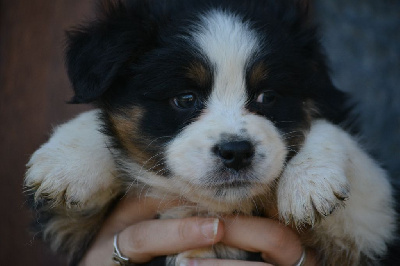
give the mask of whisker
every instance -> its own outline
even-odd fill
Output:
[[[286,132],[288,133],[283,133],[282,136],[284,136],[296,133],[296,134],[301,133],[301,131],[295,130],[296,131]]]
[[[148,161],[150,161],[156,157],[161,155],[165,153],[164,152],[161,152],[157,153],[149,158],[147,160],[142,163],[142,170],[146,164],[150,162]]]
[[[149,143],[148,144],[145,149],[146,150],[155,142],[160,139],[167,138],[173,139],[172,138],[174,137],[172,136],[160,136],[162,137],[158,137],[154,139]]]
[[[300,152],[293,149],[288,149],[288,151],[295,152],[293,153],[298,154]]]
[[[282,139],[286,140],[299,137],[304,137],[304,135],[303,134],[300,134],[296,135],[286,136]]]
[[[253,203],[257,213],[259,213],[259,210],[256,202],[253,197],[252,200]]]
[[[277,121],[277,123],[294,123],[298,121],[296,121]]]
[[[149,185],[145,184],[144,184],[141,189],[139,193],[139,199],[142,199],[142,195],[146,188],[147,186],[148,188],[147,189],[151,188],[150,187]],[[147,195],[147,192],[146,193]]]
[[[165,162],[162,162],[160,159],[159,163],[158,163],[154,165],[150,168],[146,169],[147,171],[151,171],[156,168],[160,166],[165,165]]]

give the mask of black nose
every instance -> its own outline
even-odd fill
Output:
[[[237,171],[246,167],[251,164],[251,160],[254,155],[254,148],[250,141],[232,141],[226,142],[215,146],[214,151],[222,160],[222,161],[226,167],[233,169]]]

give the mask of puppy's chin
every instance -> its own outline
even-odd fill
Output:
[[[207,204],[207,209],[214,211],[233,211],[246,212],[246,203],[253,204],[255,199],[261,195],[267,195],[275,178],[271,176],[269,177],[265,176],[261,179],[253,170],[235,172],[237,171],[225,170],[227,171],[217,171],[212,174],[209,174],[203,178],[194,182],[182,176],[175,176],[175,185],[179,183],[180,195],[194,203]]]

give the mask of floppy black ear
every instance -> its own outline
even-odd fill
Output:
[[[284,25],[289,25],[290,29],[293,34],[297,34],[302,31],[310,28],[310,26],[313,27],[311,10],[312,0],[277,0],[277,2],[283,3],[283,7],[285,7],[282,13],[280,18]]]
[[[67,40],[66,63],[69,77],[75,93],[71,103],[87,103],[95,101],[108,90],[126,63],[130,62],[144,52],[144,47],[149,48],[154,28],[147,15],[148,9],[145,5],[146,1],[135,1],[134,9],[128,9],[121,0],[107,0],[100,3],[100,11],[97,19],[88,25],[78,27],[72,30],[67,32]]]
[[[308,20],[310,15],[312,0],[295,0],[297,8],[298,9],[300,13],[303,18],[304,19]]]

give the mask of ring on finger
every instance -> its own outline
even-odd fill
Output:
[[[114,249],[112,257],[112,261],[117,265],[123,266],[127,266],[132,265],[128,257],[124,256],[120,251],[118,247],[118,234],[117,232],[114,236],[114,238],[113,245]]]
[[[306,250],[303,246],[303,250],[300,258],[296,264],[293,265],[295,266],[303,266],[305,265],[306,257]]]

